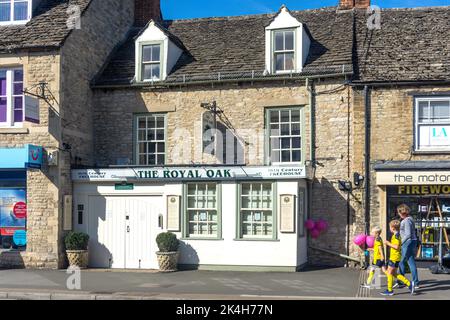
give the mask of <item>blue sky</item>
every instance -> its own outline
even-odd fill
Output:
[[[339,0],[161,0],[164,19],[182,19],[221,16],[229,16],[267,13],[276,12],[282,4],[286,4],[290,10],[298,10],[316,8],[327,6],[333,6],[337,4]],[[383,8],[396,8],[426,6],[437,6],[450,5],[450,0],[372,0],[372,4],[377,5]]]

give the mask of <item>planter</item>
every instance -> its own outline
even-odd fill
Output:
[[[88,250],[66,250],[66,252],[69,263],[70,266],[74,266],[78,267],[82,269],[86,269],[88,266]]]
[[[173,272],[178,271],[178,263],[179,253],[178,251],[176,252],[156,252],[160,270],[162,272]]]

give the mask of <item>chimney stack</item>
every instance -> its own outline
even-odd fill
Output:
[[[162,22],[162,14],[161,9],[160,0],[135,0],[135,19],[134,24],[138,27],[142,27],[146,25],[150,20],[154,20],[158,22]]]
[[[349,10],[355,8],[363,9],[367,9],[371,4],[370,0],[339,0],[339,9],[344,10]]]

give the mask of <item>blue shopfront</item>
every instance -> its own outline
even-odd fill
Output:
[[[26,250],[27,221],[27,170],[40,170],[42,165],[43,153],[42,147],[31,145],[26,145],[21,148],[0,148],[0,249],[5,250]]]

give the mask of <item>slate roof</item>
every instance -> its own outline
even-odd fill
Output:
[[[356,29],[357,53],[355,61],[357,69],[355,75],[357,81],[405,81],[450,80],[450,6],[446,7],[437,7],[406,9],[387,9],[381,11],[381,29],[371,31],[366,27],[367,19],[366,14],[360,11],[356,13]]]
[[[234,73],[241,76],[250,75],[252,71],[263,72],[265,68],[265,28],[277,14],[266,14],[246,16],[167,21],[161,22],[164,28],[182,42],[188,51],[182,56],[168,77],[167,82],[178,80],[187,75],[200,74]],[[345,72],[352,72],[353,13],[351,11],[337,12],[336,7],[330,7],[315,10],[291,11],[292,15],[305,25],[312,38],[310,53],[303,74],[314,74],[341,73],[346,65]],[[135,72],[135,50],[134,37],[139,33],[140,29],[136,29],[131,31],[126,40],[116,51],[100,76],[95,80],[94,85],[126,85],[131,83]]]
[[[26,49],[52,47],[60,47],[71,31],[67,27],[67,20],[69,16],[67,10],[69,5],[79,5],[82,14],[86,9],[92,0],[71,0],[70,2],[66,0],[42,0],[36,9],[31,20],[26,25],[14,26],[0,26],[0,52],[5,52]]]

